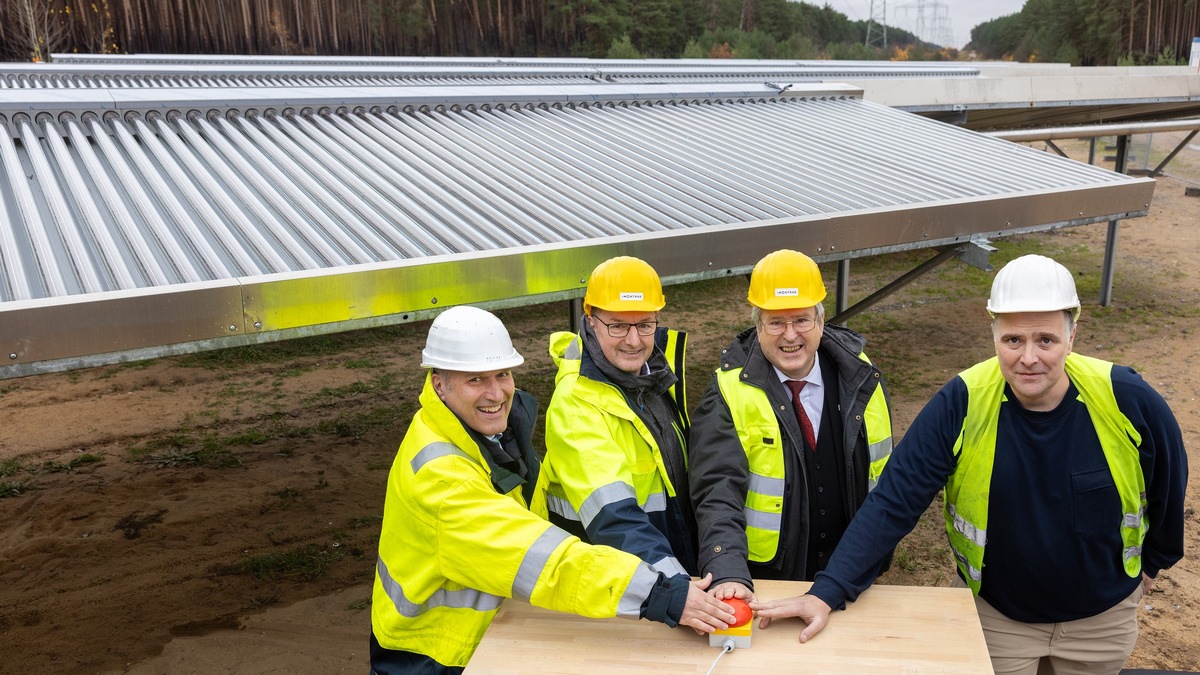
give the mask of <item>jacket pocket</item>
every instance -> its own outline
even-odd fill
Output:
[[[1111,472],[1106,468],[1072,474],[1074,530],[1077,535],[1090,538],[1109,536],[1118,533],[1121,521],[1120,500]]]

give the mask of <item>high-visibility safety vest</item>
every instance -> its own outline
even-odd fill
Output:
[[[944,510],[949,540],[959,568],[969,587],[978,596],[981,584],[985,547],[987,542],[988,504],[997,438],[1000,405],[1004,400],[1005,381],[997,358],[993,357],[959,374],[969,391],[967,413],[953,451],[957,457],[956,468],[946,485]],[[1141,547],[1147,531],[1145,483],[1139,460],[1140,435],[1117,405],[1111,379],[1112,363],[1072,353],[1066,357],[1065,372],[1079,392],[1079,399],[1087,408],[1119,494],[1123,515],[1121,526],[1123,567],[1130,578],[1141,575]]]
[[[497,493],[481,450],[461,422],[437,396],[428,377],[420,396],[421,409],[414,415],[389,475],[372,601],[372,630],[381,647],[423,654],[446,666],[466,666],[504,598],[513,597],[544,608],[599,618],[613,616],[636,619],[659,576],[636,557],[607,547],[589,546],[548,522],[542,484],[527,507],[519,485],[507,494]]]
[[[777,415],[794,415],[792,405],[780,406],[777,411],[762,388],[742,382],[742,368],[717,369],[716,377],[721,393],[727,404],[742,447],[747,456],[750,476],[744,510],[749,561],[763,563],[773,560],[778,551],[784,504],[786,458],[783,451],[782,435]],[[881,381],[876,386],[862,414],[869,454],[868,491],[873,490],[892,450],[892,433],[889,410]],[[869,364],[869,358],[861,351],[857,358]]]
[[[549,350],[559,368],[555,384],[555,399],[547,413],[546,430],[547,458],[542,470],[547,482],[549,509],[563,519],[578,522],[584,529],[606,505],[632,498],[652,519],[665,518],[669,500],[676,497],[678,489],[687,490],[687,485],[677,486],[673,484],[654,435],[629,404],[621,390],[611,383],[591,379],[580,374],[584,347],[581,335],[559,331],[551,336]],[[675,402],[679,416],[673,424],[681,449],[686,449],[688,426],[684,374],[686,333],[660,328],[655,341],[678,380],[667,392]],[[687,573],[678,560],[649,561],[669,576]],[[623,454],[618,460],[609,460],[612,451]]]

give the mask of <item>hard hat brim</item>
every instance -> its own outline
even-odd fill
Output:
[[[426,349],[422,355],[421,367],[462,372],[469,372],[476,373],[510,369],[524,364],[524,358],[515,350],[507,357],[482,361],[458,361],[444,357],[440,357],[429,354]]]

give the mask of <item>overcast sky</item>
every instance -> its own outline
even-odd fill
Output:
[[[1019,12],[1026,0],[923,0],[926,29],[936,26],[935,15],[948,16],[950,32],[954,41],[953,46],[961,48],[969,41],[971,29],[977,25],[998,17]],[[886,0],[887,24],[915,32],[918,0]],[[871,0],[803,0],[816,5],[828,4],[832,8],[845,14],[851,19],[867,21],[871,14]],[[877,12],[885,0],[875,0]]]

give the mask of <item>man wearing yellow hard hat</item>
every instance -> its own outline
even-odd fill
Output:
[[[889,406],[881,374],[862,351],[866,340],[850,329],[825,323],[823,304],[826,292],[817,264],[805,254],[785,249],[768,254],[753,267],[748,294],[753,326],[740,333],[722,353],[720,363],[694,415],[690,439],[690,487],[698,525],[700,572],[714,576],[710,592],[719,598],[753,599],[754,579],[811,580],[826,564],[849,521],[876,482],[893,446]]]
[[[933,397],[908,429],[880,483],[853,520],[828,568],[818,575],[808,595],[757,605],[764,621],[798,615],[809,624],[799,636],[803,643],[826,625],[831,610],[855,598],[874,581],[880,558],[913,528],[935,496],[943,490],[947,537],[958,564],[959,584],[971,588],[995,673],[1118,674],[1136,643],[1138,604],[1158,573],[1183,557],[1187,458],[1179,425],[1164,399],[1132,369],[1072,352],[1080,306],[1071,272],[1051,258],[1029,254],[1007,263],[994,278],[987,309],[993,318],[994,356],[958,374]]]
[[[512,370],[523,363],[502,322],[488,311],[464,305],[443,312],[432,322],[420,365],[429,369],[419,400],[421,407],[413,416],[389,473],[372,600],[371,665],[377,675],[451,675],[462,672],[505,598],[516,598],[538,606],[593,617],[645,618],[675,625],[723,627],[735,617],[694,582],[657,571],[635,556],[606,547],[588,545],[548,522],[537,454],[532,443],[537,404],[531,395],[516,388]],[[711,617],[704,608],[719,610]]]
[[[546,453],[543,470],[546,475],[550,521],[594,544],[604,544],[632,553],[666,575],[686,578],[695,573],[695,528],[688,496],[686,443],[689,423],[684,388],[685,334],[659,326],[658,313],[666,303],[656,271],[643,260],[622,255],[599,264],[590,275],[584,299],[584,316],[580,333],[559,332],[551,336],[550,352],[558,367],[555,391],[546,414]],[[727,607],[714,600],[713,615]]]

